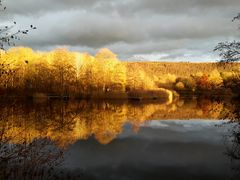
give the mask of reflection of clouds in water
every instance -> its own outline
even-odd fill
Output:
[[[156,128],[166,128],[170,126],[166,123],[166,122],[158,120],[152,120],[154,121],[149,121],[149,122],[141,126],[147,127]]]
[[[144,124],[142,124],[140,130],[136,133],[132,132],[130,125],[125,125],[122,133],[118,135],[117,139],[125,139],[130,137],[136,139],[143,139],[146,143],[150,141],[157,141],[160,143],[168,143],[170,142],[175,143],[177,142],[186,143],[203,142],[209,144],[218,144],[223,141],[223,137],[228,134],[232,127],[232,124],[228,123],[228,121],[218,121],[204,120],[203,122],[195,120],[166,120],[153,120],[155,121],[150,121]]]
[[[177,131],[191,131],[200,130],[204,128],[213,128],[214,126],[221,125],[221,124],[229,122],[228,120],[217,121],[215,120],[177,120],[163,120],[165,121],[157,120],[152,120],[147,123],[142,125],[142,126],[146,127],[157,128],[157,129],[166,128],[171,129]]]
[[[134,172],[134,179],[145,179],[144,176],[154,173],[157,176],[148,179],[167,179],[164,173],[169,172],[171,173],[166,176],[171,176],[173,171],[178,175],[171,179],[185,179],[177,177],[183,174],[189,176],[199,176],[199,171],[203,175],[202,179],[207,179],[203,177],[213,176],[216,179],[225,179],[229,172],[229,161],[223,154],[225,147],[222,141],[223,130],[221,131],[224,127],[219,131],[219,127],[214,125],[217,123],[207,122],[201,129],[194,131],[180,131],[180,129],[188,129],[182,125],[186,124],[170,121],[152,121],[141,127],[141,129],[137,134],[131,131],[131,124],[124,125],[124,131],[113,141],[106,146],[101,145],[93,139],[89,139],[88,141],[79,141],[72,145],[68,152],[71,156],[66,159],[64,166],[71,169],[76,169],[80,167],[86,170],[86,174],[88,173],[97,177],[105,177],[104,174],[110,174],[113,172],[121,179],[131,179],[131,172]],[[174,126],[178,126],[178,130],[174,130]],[[191,121],[192,127],[195,122]],[[180,169],[182,171],[175,171]]]
[[[233,126],[233,124],[231,124],[226,120],[219,121],[209,120],[200,121],[202,120],[164,120],[160,121],[154,120],[155,121],[150,121],[144,125],[142,125],[140,130],[136,137],[142,138],[146,141],[155,139],[162,143],[171,142],[179,142],[183,143],[196,142],[201,142],[214,144],[218,144],[223,141],[223,137],[230,133]]]

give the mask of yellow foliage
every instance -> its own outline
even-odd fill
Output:
[[[106,48],[102,48],[104,49],[100,49],[98,53],[96,54],[95,58],[98,60],[110,60],[108,59],[113,60],[117,60],[117,55],[113,53],[113,52]]]
[[[216,69],[212,71],[209,75],[208,79],[211,84],[215,87],[221,87],[223,84],[223,80],[218,70]]]
[[[131,66],[131,67],[127,69],[126,84],[126,88],[127,86],[128,91],[148,90],[152,90],[156,89],[156,86],[154,80],[148,76],[144,70],[136,64],[137,65]]]
[[[175,83],[176,81],[176,76],[172,74],[166,74],[166,75],[159,77],[159,83],[167,83],[165,84]]]
[[[179,82],[175,85],[178,90],[184,90],[185,88],[185,86],[183,82]]]
[[[6,87],[17,88],[19,93],[27,90],[27,93],[45,93],[67,95],[67,94],[76,95],[103,94],[115,91],[120,92],[125,92],[126,78],[126,67],[118,60],[116,55],[107,49],[101,49],[94,57],[86,53],[82,53],[70,52],[64,49],[59,49],[49,52],[34,52],[33,49],[20,47],[21,48],[13,48],[5,52],[1,52],[1,61],[6,62],[10,64],[4,68],[7,68],[7,72],[15,72],[1,77],[2,81],[1,80],[2,87]]]
[[[1,60],[4,65],[0,70],[2,75],[0,75],[0,90],[5,93],[12,92],[18,95],[25,95],[32,96],[38,93],[43,93],[49,95],[62,95],[78,97],[97,98],[126,98],[131,96],[131,93],[140,96],[144,94],[145,97],[153,91],[163,92],[159,89],[164,88],[169,90],[178,89],[190,90],[194,91],[202,85],[203,89],[211,89],[223,87],[223,79],[221,76],[230,78],[231,75],[226,74],[224,70],[212,63],[168,63],[144,62],[140,63],[122,62],[118,60],[117,55],[112,52],[108,49],[101,49],[94,57],[86,53],[71,52],[65,49],[59,49],[49,52],[34,52],[33,49],[20,47],[11,49],[6,52],[1,52]],[[229,87],[234,83],[236,87],[238,86],[237,77],[234,77],[229,85],[224,77],[225,85]],[[231,64],[226,66],[228,69],[232,68]],[[182,84],[177,82],[182,82]]]

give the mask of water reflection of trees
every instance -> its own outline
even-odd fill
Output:
[[[0,159],[1,157],[0,166],[1,167],[0,174],[0,179],[16,179],[20,178],[25,179],[43,179],[50,178],[54,173],[54,168],[58,166],[62,159],[62,151],[49,139],[35,139],[30,143],[14,144],[4,143],[0,142]]]
[[[181,99],[171,104],[160,104],[156,102],[147,102],[143,103],[131,102],[89,102],[85,101],[75,102],[49,101],[40,103],[31,101],[23,103],[13,102],[0,103],[0,147],[1,169],[0,178],[5,177],[28,176],[31,180],[36,176],[51,176],[51,167],[55,167],[61,160],[63,155],[61,149],[79,140],[85,140],[93,136],[100,144],[107,144],[114,140],[118,134],[122,133],[124,124],[128,123],[132,125],[133,131],[137,132],[143,123],[148,123],[148,120],[161,119],[161,120],[176,119],[231,119],[233,123],[240,119],[238,103],[230,101],[212,100],[204,98],[197,99],[195,98]],[[240,154],[240,123],[236,124],[231,131],[230,139],[232,143],[227,150],[227,155],[239,165]],[[238,166],[233,166],[239,171]]]
[[[16,106],[16,102],[7,102],[7,105],[3,103],[0,104],[1,113],[0,120],[0,179],[44,179],[51,178],[54,174],[54,168],[58,166],[61,162],[63,158],[63,152],[56,144],[48,138],[42,138],[37,136],[29,137],[33,135],[27,133],[28,128],[26,128],[29,124],[24,122],[27,117],[24,113],[25,111],[21,105]],[[15,112],[17,114],[23,114],[20,116],[15,116]],[[13,121],[14,118],[19,118],[18,121]],[[34,117],[37,117],[37,112],[35,115]],[[36,118],[36,124],[38,119]],[[24,123],[21,123],[22,120]],[[23,131],[26,130],[26,133]],[[23,127],[23,129],[19,128]]]
[[[239,104],[234,104],[235,108],[234,112],[229,115],[228,111],[225,115],[226,118],[230,119],[230,131],[228,135],[226,141],[227,139],[228,145],[226,151],[226,155],[230,158],[232,167],[231,167],[234,172],[232,179],[239,179],[240,175],[240,108]],[[233,106],[232,104],[231,106]]]
[[[161,104],[154,102],[139,103],[125,102],[89,102],[85,101],[75,102],[50,101],[42,103],[34,103],[34,102],[6,104],[2,103],[0,110],[0,112],[2,119],[0,123],[1,131],[5,138],[9,138],[12,143],[22,143],[26,141],[28,143],[32,142],[34,138],[48,138],[57,143],[59,147],[65,147],[73,143],[78,140],[84,140],[92,136],[101,144],[106,144],[112,141],[119,134],[123,131],[123,127],[125,123],[130,123],[134,131],[138,131],[140,125],[147,122],[149,120],[159,119],[163,120],[172,119],[218,119],[227,118],[224,116],[234,116],[234,112],[236,108],[234,105],[230,106],[231,103],[226,103],[219,101],[214,101],[205,99],[201,100],[193,99],[182,99],[172,104]]]

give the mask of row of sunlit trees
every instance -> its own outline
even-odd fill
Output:
[[[82,54],[74,52],[70,52],[64,49],[58,49],[48,53],[40,52],[35,52],[28,48],[16,48],[8,50],[7,52],[1,52],[0,77],[0,94],[14,94],[18,93],[22,95],[31,95],[43,93],[50,95],[59,95],[90,96],[100,96],[107,93],[124,92],[126,84],[126,68],[109,49],[103,49],[98,52],[95,57],[88,54]]]

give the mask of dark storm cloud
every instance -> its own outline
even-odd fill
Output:
[[[45,47],[67,46],[73,49],[79,48],[79,50],[86,49],[91,49],[91,52],[102,47],[107,47],[114,50],[123,57],[129,57],[138,54],[162,53],[166,50],[169,55],[174,52],[184,49],[182,56],[189,51],[194,51],[201,49],[203,55],[211,53],[215,42],[226,40],[237,37],[238,33],[235,26],[231,22],[231,18],[237,13],[240,8],[240,4],[239,0],[165,0],[124,0],[120,1],[106,0],[70,0],[66,1],[60,0],[44,0],[37,2],[33,0],[25,0],[19,1],[9,0],[5,2],[9,10],[1,16],[3,20],[16,19],[21,24],[33,24],[37,26],[38,30],[31,33],[31,37],[23,38],[22,44],[41,49]],[[192,48],[197,46],[197,49]]]
[[[30,43],[34,38],[34,44],[41,45],[68,45],[72,46],[83,45],[96,48],[103,46],[108,46],[112,44],[122,42],[130,44],[134,44],[152,42],[162,42],[164,46],[177,39],[179,45],[187,39],[193,39],[209,38],[217,36],[226,36],[230,33],[231,34],[235,33],[235,29],[230,26],[221,26],[226,22],[223,20],[218,18],[212,19],[202,19],[197,17],[193,18],[189,17],[181,18],[183,17],[176,18],[170,22],[166,22],[166,19],[171,19],[171,17],[155,17],[151,19],[144,17],[141,19],[124,19],[117,15],[105,16],[98,13],[93,13],[89,15],[82,12],[70,11],[72,12],[55,13],[56,16],[48,15],[37,20],[35,24],[39,27],[39,30],[33,33],[31,38],[26,40]],[[46,35],[42,38],[38,33]],[[62,18],[57,17],[64,17],[64,23],[62,23]],[[143,26],[144,21],[148,26]],[[46,23],[48,27],[44,27]],[[215,24],[212,22],[219,22]],[[204,24],[208,26],[203,26]]]

